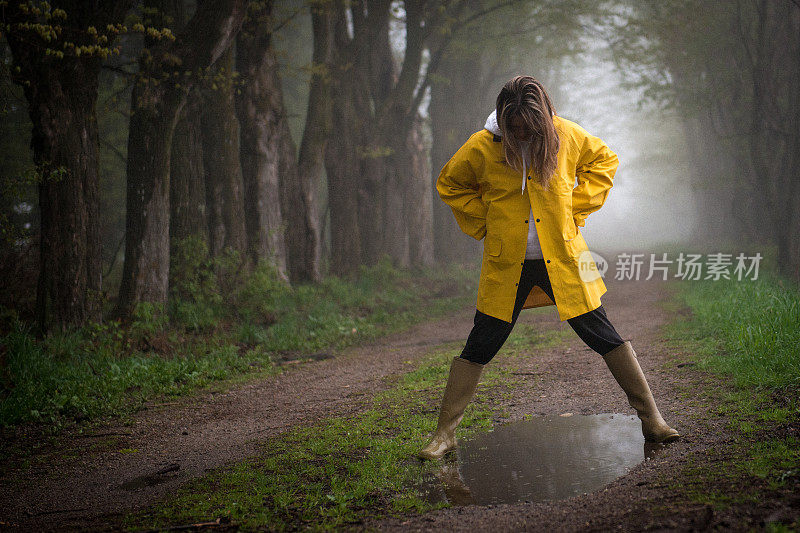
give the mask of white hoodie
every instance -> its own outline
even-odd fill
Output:
[[[528,228],[527,245],[525,259],[542,259],[543,255],[536,230],[535,219],[531,208],[528,223]],[[523,156],[522,188],[522,194],[524,194],[528,173],[530,153],[528,147],[528,143],[522,143],[521,152]],[[484,128],[493,134],[499,136],[503,136],[497,121],[496,110],[494,110],[487,119]]]

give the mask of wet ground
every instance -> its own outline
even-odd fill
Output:
[[[634,416],[619,414],[574,415],[567,413],[561,416],[553,415],[501,425],[492,431],[461,440],[456,455],[452,454],[433,478],[427,479],[421,487],[429,501],[446,501],[455,505],[481,505],[507,503],[553,501],[594,492],[629,472],[636,465],[655,456],[662,446],[643,442],[640,420]]]

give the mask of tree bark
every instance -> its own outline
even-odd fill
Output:
[[[241,126],[240,156],[245,193],[245,207],[249,254],[253,262],[268,261],[274,265],[282,279],[288,280],[285,236],[280,191],[280,168],[278,123],[279,119],[271,102],[275,97],[270,93],[274,89],[277,64],[270,43],[272,34],[262,19],[270,17],[273,2],[265,2],[260,9],[250,9],[242,31],[237,38],[237,50],[236,67],[244,82],[236,98],[237,115]]]
[[[406,212],[422,206],[415,205],[417,198],[412,196],[411,179],[406,173],[412,166],[407,162],[412,156],[406,143],[405,137],[393,141],[389,146],[392,152],[371,176],[379,178],[376,182],[379,195],[383,197],[383,202],[362,202],[365,218],[361,225],[366,224],[373,204],[380,206],[382,223],[378,228],[382,230],[380,240],[374,248],[367,250],[369,254],[365,262],[372,264],[384,256],[388,256],[394,265],[401,267],[410,267],[409,244],[409,229],[407,225]]]
[[[761,189],[771,209],[768,214],[772,222],[771,239],[777,247],[777,264],[779,272],[790,277],[797,278],[800,264],[793,262],[793,244],[790,239],[794,232],[794,198],[793,193],[796,189],[796,169],[791,166],[796,160],[797,139],[793,137],[797,130],[793,123],[797,118],[791,111],[796,111],[797,87],[791,83],[787,74],[798,68],[798,58],[794,56],[784,64],[781,60],[787,48],[796,49],[798,36],[790,31],[795,6],[779,4],[766,0],[761,0],[756,3],[755,36],[750,46],[753,53],[751,134],[749,140],[750,155],[753,165],[764,185]]]
[[[274,80],[275,86],[276,109],[280,110],[278,126],[275,141],[277,145],[280,182],[280,196],[285,232],[287,255],[287,263],[290,280],[295,283],[307,281],[311,278],[308,269],[309,265],[305,262],[308,256],[307,251],[307,241],[314,233],[312,217],[310,207],[306,201],[298,173],[296,146],[292,138],[283,103],[282,94],[277,73],[277,60],[274,69],[275,75]]]
[[[431,179],[430,152],[425,145],[423,136],[421,120],[417,120],[409,135],[408,142],[409,163],[410,168],[407,174],[409,181],[408,193],[412,201],[406,203],[404,213],[405,225],[408,229],[409,259],[411,265],[417,267],[428,267],[434,265],[433,208],[433,189]]]
[[[97,222],[99,213],[98,130],[95,113],[99,61],[92,61],[87,64],[65,60],[60,67],[38,77],[36,89],[26,88],[25,92],[29,103],[29,112],[33,126],[32,145],[35,163],[42,173],[42,181],[39,186],[40,220],[40,272],[37,289],[37,317],[41,329],[46,330],[53,326],[77,325],[101,319],[100,293],[102,285],[100,232]],[[61,174],[56,173],[59,167],[65,171]]]
[[[208,242],[208,228],[206,218],[205,180],[200,119],[201,108],[197,99],[191,97],[179,115],[173,139],[170,163],[170,234],[171,250],[174,250],[176,244],[189,237],[196,236]]]
[[[790,274],[796,282],[800,283],[800,92],[795,90],[790,94],[789,109],[789,116],[793,118],[787,126],[792,135],[790,152],[792,157],[790,165],[794,175],[790,177],[789,181],[791,188],[787,195],[791,204],[791,216],[788,221],[788,239],[791,247],[789,267],[792,271]],[[790,36],[788,57],[795,59],[787,76],[787,85],[796,88],[800,85],[800,5],[789,13],[789,29],[788,33]]]
[[[333,70],[331,91],[334,104],[332,112],[332,134],[326,147],[325,165],[328,178],[328,200],[330,216],[331,251],[330,266],[331,272],[337,275],[348,275],[356,271],[361,263],[362,242],[359,221],[359,185],[361,160],[359,150],[362,139],[362,121],[367,119],[359,115],[365,108],[364,82],[360,78],[361,72],[347,59],[353,57],[352,45],[347,32],[347,19],[343,2],[336,2],[333,16],[334,38]]]
[[[302,192],[309,229],[302,255],[302,263],[306,268],[298,277],[310,281],[320,281],[322,274],[322,224],[318,194],[325,172],[325,154],[328,138],[332,132],[332,106],[330,82],[333,47],[333,20],[330,5],[313,6],[311,12],[314,44],[312,61],[313,66],[305,125],[298,158],[298,178]]]
[[[361,229],[359,223],[359,188],[358,175],[353,171],[360,168],[354,132],[359,126],[354,116],[355,110],[352,101],[339,97],[333,115],[333,130],[339,133],[350,127],[350,134],[331,135],[326,148],[326,167],[328,179],[328,199],[330,215],[331,252],[330,267],[332,273],[342,276],[356,272],[361,262]],[[355,94],[348,86],[350,81],[346,72],[336,72],[335,94]]]
[[[212,79],[203,87],[201,120],[202,132],[202,147],[206,192],[206,204],[208,209],[209,249],[213,257],[217,256],[227,249],[244,252],[246,248],[245,211],[242,172],[240,164],[239,127],[234,103],[233,50],[231,45],[216,63],[211,73]]]
[[[186,91],[193,85],[193,79],[181,80],[181,84],[158,81],[174,71],[177,62],[181,67],[180,72],[193,72],[210,66],[227,50],[240,27],[244,14],[244,0],[206,0],[200,4],[191,21],[174,43],[153,44],[139,60],[140,74],[132,93],[132,108],[128,146],[126,244],[125,259],[117,309],[119,315],[127,317],[139,302],[165,303],[167,297],[169,261],[169,168],[171,142],[178,114],[185,102]]]
[[[397,131],[398,123],[387,116],[386,112],[396,84],[398,75],[389,40],[389,24],[391,1],[377,0],[368,3],[365,17],[363,7],[366,2],[356,2],[353,7],[354,39],[351,44],[355,50],[355,64],[359,71],[368,74],[362,80],[362,86],[356,89],[365,93],[361,108],[357,110],[356,120],[361,120],[359,145],[360,161],[358,192],[359,221],[362,239],[361,263],[374,264],[387,254],[396,264],[406,266],[408,262],[406,229],[403,224],[402,196],[402,175],[397,173],[393,161],[402,160],[405,152],[405,136]]]
[[[206,247],[208,243],[208,224],[206,214],[205,173],[203,164],[202,133],[200,118],[203,109],[200,100],[199,90],[195,87],[187,97],[187,103],[179,113],[172,142],[170,162],[169,196],[170,214],[170,265],[169,280],[170,290],[176,283],[175,258],[180,256],[187,246],[194,247],[198,238]],[[176,31],[182,31],[189,19],[186,3],[182,0],[161,0],[161,9],[154,14],[153,24],[157,27],[172,27]],[[203,251],[193,249],[195,254]],[[192,239],[191,244],[185,241]]]
[[[97,54],[74,55],[68,52],[62,59],[45,53],[51,47],[57,50],[64,35],[77,46],[94,44],[94,38],[85,30],[91,25],[102,27],[120,20],[133,2],[97,2],[91,9],[79,2],[53,1],[50,7],[63,9],[68,15],[54,41],[45,41],[25,24],[43,22],[34,15],[20,11],[19,2],[10,2],[0,13],[0,21],[7,25],[4,33],[19,71],[12,74],[16,82],[23,85],[33,129],[31,142],[34,160],[41,180],[39,185],[40,223],[40,268],[37,290],[36,314],[40,331],[55,327],[63,328],[101,319],[101,244],[98,211],[99,207],[98,132],[95,109],[101,60]]]

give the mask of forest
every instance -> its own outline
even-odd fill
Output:
[[[385,257],[399,267],[418,267],[467,258],[475,246],[453,225],[448,207],[434,197],[433,183],[440,167],[471,132],[479,128],[499,84],[524,67],[553,83],[556,94],[569,88],[555,85],[565,60],[592,45],[585,37],[602,40],[629,86],[637,89],[641,102],[675,112],[692,162],[689,179],[699,221],[693,239],[744,239],[776,245],[782,270],[796,278],[800,261],[797,182],[799,39],[796,4],[790,1],[677,2],[464,1],[442,2],[205,2],[3,2],[2,253],[6,306],[37,322],[42,330],[100,320],[104,316],[129,317],[139,303],[166,304],[175,285],[181,249],[215,258],[234,251],[245,270],[267,263],[285,283],[318,282],[326,275],[346,276]]]
[[[792,530],[800,525],[800,502],[792,494],[800,480],[800,422],[800,0],[0,0],[0,508],[9,510],[0,525],[31,529],[334,529],[449,530],[473,523],[476,530]],[[411,460],[434,425],[450,365],[474,324],[483,241],[464,234],[436,187],[442,170],[473,133],[482,132],[503,85],[517,75],[531,75],[545,86],[558,115],[603,140],[620,160],[605,207],[574,228],[604,271],[603,304],[624,338],[633,340],[665,416],[685,437],[655,451],[635,440],[637,467],[564,500],[484,500],[466,476],[469,455],[488,448],[466,444],[448,464],[419,464]],[[471,438],[513,424],[552,417],[559,423],[632,411],[597,355],[573,335],[561,303],[527,311],[480,383],[459,431]],[[553,465],[567,464],[558,454],[592,447],[571,437],[544,444]],[[701,257],[718,262],[696,277],[689,276]],[[564,295],[570,280],[554,279],[554,293]],[[511,477],[539,463],[522,456],[522,466]],[[756,261],[741,280],[743,256]],[[505,463],[486,470],[505,475]]]

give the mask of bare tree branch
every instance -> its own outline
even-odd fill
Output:
[[[277,32],[287,25],[305,11],[306,7],[301,7],[294,10],[285,18],[279,21],[273,26],[271,30],[273,33]]]
[[[127,157],[115,146],[113,144],[102,138],[101,138],[99,142],[103,146],[108,149],[124,164],[127,162]]]
[[[122,65],[119,66],[113,65],[104,64],[101,68],[105,70],[111,71],[123,75],[127,77],[132,77],[136,75],[136,72],[131,72],[126,70],[122,68],[121,69]],[[135,62],[130,62],[125,65],[135,65]]]
[[[507,0],[507,1],[496,4],[474,13],[461,21],[457,28],[448,34],[441,42],[439,46],[435,51],[431,52],[431,58],[428,64],[424,78],[420,84],[409,112],[415,114],[419,106],[430,83],[430,77],[432,73],[435,73],[447,47],[455,37],[472,23],[500,9],[518,4],[524,3],[524,0]],[[463,3],[455,3],[459,7],[463,7]]]

